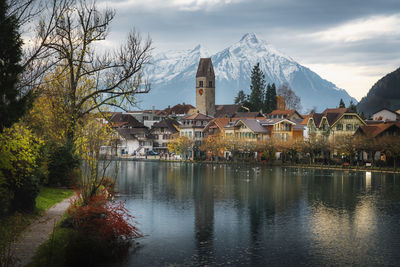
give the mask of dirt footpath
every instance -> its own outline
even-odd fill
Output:
[[[17,266],[26,266],[31,260],[39,246],[47,240],[49,239],[49,237],[53,230],[54,226],[62,216],[69,206],[71,197],[63,200],[63,201],[55,205],[45,212],[45,214],[33,222],[21,235],[18,239],[12,246],[12,254],[17,260]]]

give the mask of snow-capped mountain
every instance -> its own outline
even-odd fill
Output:
[[[314,107],[320,111],[328,107],[337,107],[341,97],[347,104],[352,100],[358,102],[348,94],[345,90],[337,88],[333,83],[323,79],[317,74],[296,62],[295,60],[279,51],[265,41],[261,40],[253,33],[248,33],[243,36],[240,41],[225,49],[213,55],[200,45],[191,50],[177,51],[170,51],[156,55],[153,59],[152,65],[147,68],[146,72],[152,84],[152,90],[147,94],[140,97],[140,106],[146,108],[152,105],[161,108],[183,102],[193,104],[195,103],[195,77],[200,57],[211,57],[216,77],[216,104],[231,104],[240,89],[249,94],[251,70],[259,62],[267,83],[274,83],[278,86],[287,82],[301,99],[304,112]]]

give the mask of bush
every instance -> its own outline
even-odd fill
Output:
[[[32,176],[28,177],[24,183],[23,184],[23,185],[17,188],[14,193],[14,197],[13,206],[14,210],[17,210],[25,212],[33,212],[36,206],[36,198],[39,194],[40,190],[39,181],[39,179],[32,175]]]
[[[71,206],[68,212],[72,217],[75,228],[81,232],[84,235],[94,236],[102,239],[108,242],[117,241],[125,241],[140,236],[139,230],[128,221],[134,217],[130,215],[122,202],[113,202],[107,201],[107,193],[103,189],[99,194],[90,198],[88,205],[80,205],[80,201],[75,201]]]
[[[0,137],[0,214],[8,213],[13,210],[30,211],[34,209],[35,205],[35,199],[38,194],[38,185],[36,176],[39,172],[40,160],[40,148],[42,144],[41,140],[34,136],[30,130],[20,125],[16,124],[12,127],[4,130]]]
[[[75,201],[68,210],[68,212],[72,219],[70,223],[65,224],[70,225],[77,231],[67,246],[68,266],[82,265],[93,266],[102,265],[106,261],[114,262],[119,259],[123,258],[123,254],[127,253],[133,239],[141,236],[139,230],[129,222],[134,217],[130,215],[122,202],[113,202],[107,201],[106,191],[104,188],[96,195],[90,198],[88,205],[84,205],[82,199]]]
[[[78,179],[77,178],[78,175],[76,170],[79,165],[79,157],[75,153],[74,145],[70,141],[60,146],[58,145],[53,145],[50,152],[48,167],[48,181],[49,185],[54,186],[64,186],[71,187],[75,185]]]

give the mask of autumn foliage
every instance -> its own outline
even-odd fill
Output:
[[[68,211],[72,217],[74,226],[81,234],[87,235],[101,239],[105,241],[127,241],[133,238],[141,237],[141,235],[137,227],[130,223],[134,218],[125,207],[123,202],[117,201],[108,201],[105,190],[100,193],[91,197],[87,205],[81,205],[79,200],[74,201]]]

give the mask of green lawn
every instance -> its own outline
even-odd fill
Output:
[[[0,254],[12,240],[18,236],[24,229],[32,223],[32,221],[44,213],[48,209],[57,203],[68,197],[73,195],[73,190],[69,189],[42,187],[41,186],[40,192],[36,200],[36,210],[32,213],[19,213],[17,212],[0,219]]]
[[[41,187],[40,193],[36,199],[36,208],[38,212],[42,212],[50,208],[57,203],[61,202],[64,199],[69,197],[73,195],[73,190],[67,189],[54,188],[46,187]]]

